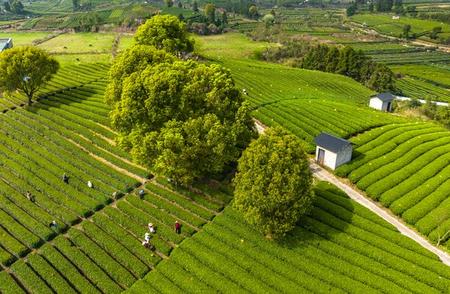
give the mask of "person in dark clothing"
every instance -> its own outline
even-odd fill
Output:
[[[143,200],[144,194],[145,196],[145,191],[142,189],[141,188],[138,192],[138,194],[141,200],[142,198]]]
[[[64,173],[62,178],[64,183],[68,184],[69,180],[69,177]]]
[[[53,229],[57,229],[58,227],[58,225],[54,219],[49,225],[49,227]]]
[[[177,220],[175,223],[175,231],[177,234],[181,234],[181,225]]]

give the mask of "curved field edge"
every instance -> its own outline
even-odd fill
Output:
[[[240,214],[229,206],[209,224],[191,238],[185,240],[171,254],[169,259],[163,261],[142,280],[137,282],[127,292],[132,293],[181,293],[234,291],[239,292],[276,293],[284,292],[293,293],[322,292],[355,292],[362,291],[370,293],[383,292],[418,292],[437,293],[447,291],[450,286],[450,269],[439,261],[435,256],[399,233],[383,220],[365,208],[351,200],[341,191],[329,184],[320,182],[315,189],[317,196],[312,213],[300,220],[297,228],[289,234],[283,242],[279,243],[267,241],[241,218]]]
[[[413,226],[435,244],[441,245],[448,250],[450,245],[450,193],[450,131],[438,125],[431,123],[415,123],[393,124],[374,129],[350,139],[354,145],[354,156],[351,162],[340,167],[335,172],[340,176],[347,177],[360,189],[365,191],[368,196],[378,201],[384,206]]]

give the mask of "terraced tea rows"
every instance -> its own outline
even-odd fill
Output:
[[[343,137],[347,137],[371,128],[394,122],[399,119],[386,114],[371,110],[361,106],[367,104],[371,91],[349,78],[320,72],[294,69],[281,66],[259,63],[234,62],[224,64],[230,67],[239,87],[246,89],[250,101],[255,109],[252,115],[268,126],[280,125],[286,128],[307,142],[309,152],[314,149],[313,140],[320,132],[325,131]]]
[[[377,200],[407,222],[414,226],[422,233],[435,243],[440,243],[450,249],[450,197],[450,132],[446,129],[430,123],[410,123],[389,125],[375,129],[358,136],[352,140],[356,146],[355,151],[356,155],[350,163],[341,167],[337,171],[339,175],[346,176],[361,189],[366,191],[369,196]]]
[[[96,81],[78,88],[54,93],[42,99],[31,107],[16,109],[0,115],[0,153],[2,170],[0,181],[0,292],[63,293],[117,293],[129,287],[147,273],[179,243],[186,237],[191,235],[212,218],[230,200],[226,194],[216,193],[214,197],[185,191],[181,194],[170,189],[163,179],[146,183],[147,194],[142,199],[130,193],[149,175],[147,171],[131,163],[129,155],[113,145],[114,132],[110,130],[107,115],[110,109],[103,103],[104,81]],[[152,241],[157,250],[153,253],[143,247],[141,243],[148,222],[153,222],[159,231]],[[183,225],[182,235],[175,234],[173,226],[176,219]],[[65,173],[69,175],[69,183],[64,183],[61,176]],[[54,219],[58,223],[57,229],[48,226]],[[113,196],[115,192],[126,196],[119,199]],[[28,190],[35,200],[28,200],[26,196]],[[93,182],[93,189],[86,186],[87,181]]]
[[[36,94],[36,98],[40,97],[55,91],[64,91],[65,89],[77,87],[104,78],[108,67],[104,64],[93,63],[95,64],[87,64],[76,66],[70,66],[62,67],[49,83]],[[25,104],[27,100],[25,96],[20,94],[14,93],[13,95],[5,96],[0,99],[0,111],[4,111],[7,109],[13,108]]]
[[[231,208],[227,208],[223,214],[216,217],[214,221],[204,226],[203,230],[183,243],[173,251],[169,260],[163,261],[141,281],[137,282],[128,292],[133,293],[188,293],[209,292],[296,293],[327,292],[331,291],[339,293],[353,292],[370,293],[390,292],[401,293],[437,293],[446,292],[450,286],[450,269],[438,261],[436,257],[396,231],[387,223],[350,199],[337,189],[321,182],[316,190],[318,197],[311,215],[302,219],[299,226],[292,232],[282,244],[268,241],[243,221],[242,217]]]

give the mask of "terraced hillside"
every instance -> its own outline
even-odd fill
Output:
[[[450,269],[438,261],[434,256],[414,242],[398,233],[395,229],[374,214],[351,200],[344,194],[331,185],[320,183],[316,189],[317,199],[312,213],[300,221],[300,225],[280,244],[268,241],[243,221],[242,217],[233,208],[227,208],[200,232],[184,242],[172,252],[170,259],[163,261],[141,281],[137,282],[128,292],[133,293],[196,293],[200,292],[269,293],[303,293],[322,292],[351,293],[355,292],[366,293],[444,293],[450,288]]]
[[[59,92],[67,90],[91,83],[104,78],[106,74],[108,67],[107,65],[99,63],[92,63],[94,64],[89,64],[66,66],[62,67],[49,83],[48,83],[36,94],[36,98],[38,101],[40,97],[56,91]],[[27,99],[24,95],[15,93],[11,95],[6,95],[0,98],[0,112],[26,104]]]
[[[224,192],[210,196],[188,192],[181,193],[173,191],[163,179],[148,181],[145,186],[146,195],[141,199],[133,193],[149,174],[146,170],[131,163],[129,155],[113,145],[114,132],[109,128],[108,107],[103,103],[104,81],[99,80],[82,86],[52,93],[30,107],[11,110],[0,115],[0,206],[0,293],[99,293],[118,293],[131,286],[134,282],[143,277],[161,260],[167,257],[173,248],[184,239],[197,231],[223,208],[230,198]],[[140,245],[149,222],[153,222],[157,226],[158,234],[151,240],[156,249],[154,253]],[[173,225],[176,220],[183,224],[182,235],[174,234]],[[69,176],[69,183],[64,183],[61,176],[65,173]],[[54,219],[58,225],[57,229],[48,227]],[[28,190],[34,197],[34,201],[28,200],[26,196]],[[87,186],[87,181],[93,182],[93,189]],[[114,194],[125,195],[119,199]]]
[[[249,100],[255,109],[253,115],[268,126],[280,125],[286,128],[307,142],[309,152],[314,149],[313,140],[320,132],[325,131],[346,138],[371,128],[398,121],[399,119],[387,114],[372,110],[367,107],[368,99],[373,92],[354,81],[343,76],[314,71],[295,69],[284,66],[252,61],[245,61],[229,60],[223,63],[232,73],[239,87],[247,90]]]
[[[340,167],[337,171],[339,175],[347,177],[361,189],[366,191],[368,195],[381,203],[410,224],[415,226],[419,231],[435,243],[439,243],[450,249],[450,134],[449,130],[431,123],[406,123],[402,124],[394,124],[374,129],[350,140],[355,144],[354,157],[351,163]]]

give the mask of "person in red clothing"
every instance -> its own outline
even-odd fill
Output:
[[[175,223],[175,232],[178,234],[182,233],[181,232],[181,225],[177,220]]]

